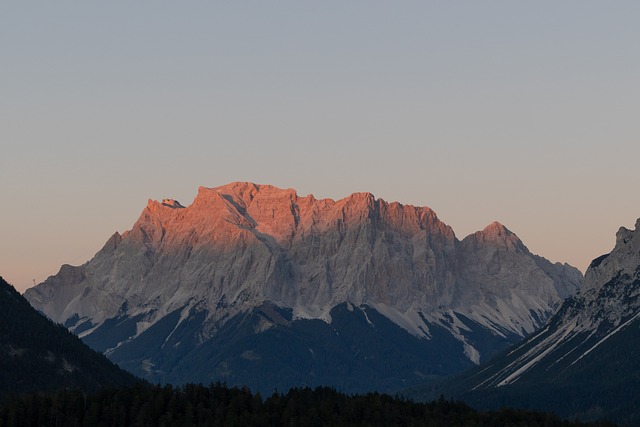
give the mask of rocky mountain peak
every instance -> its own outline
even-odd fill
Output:
[[[494,221],[482,230],[468,236],[463,241],[463,245],[468,246],[479,247],[488,246],[493,248],[514,251],[529,252],[518,236],[498,221]]]
[[[482,231],[483,234],[487,236],[510,236],[514,234],[504,226],[504,225],[497,221],[495,221],[485,227]]]
[[[617,232],[616,235],[616,246],[626,244],[633,234],[633,231],[626,228],[627,227],[621,226]]]
[[[561,324],[565,326],[575,324],[579,326],[571,326],[577,331],[595,331],[594,334],[605,334],[613,326],[624,325],[628,322],[640,316],[640,218],[633,231],[621,226],[616,235],[616,244],[612,251],[593,260],[585,274],[584,285],[578,294],[563,306]]]
[[[581,294],[586,298],[589,294],[593,298],[601,291],[602,287],[610,282],[612,278],[617,278],[616,281],[618,288],[625,283],[632,282],[640,278],[640,219],[637,220],[634,231],[621,226],[616,235],[616,242],[612,251],[593,260],[585,274],[585,284],[584,289]]]
[[[619,228],[616,234],[616,247],[614,248],[614,252],[619,247],[626,245],[633,239],[634,239],[637,234],[639,234],[640,228],[640,218],[635,225],[635,229],[631,230],[623,226]]]
[[[295,190],[291,189],[281,189],[271,185],[257,184],[249,182],[234,182],[221,186],[212,188],[200,187],[199,195],[202,192],[204,196],[209,192],[213,192],[218,193],[224,196],[231,197],[247,206],[256,198],[276,200],[281,199],[297,200],[298,196]]]
[[[353,203],[357,205],[369,207],[369,208],[373,207],[376,202],[376,198],[372,193],[368,192],[357,192],[353,193],[347,197],[350,203]]]
[[[521,242],[517,235],[509,230],[509,229],[499,222],[495,221],[490,224],[486,226],[483,230],[479,232],[483,239],[493,242],[504,242],[521,243]]]

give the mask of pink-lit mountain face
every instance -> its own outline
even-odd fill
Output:
[[[298,196],[294,190],[249,183],[234,183],[215,188],[201,187],[193,203],[186,208],[174,200],[150,201],[131,231],[113,235],[92,260],[79,267],[63,266],[59,273],[24,294],[32,305],[109,355],[119,353],[172,316],[171,327],[163,332],[166,341],[198,313],[195,346],[204,345],[238,317],[266,307],[287,312],[284,322],[273,316],[261,316],[252,327],[256,335],[300,321],[316,319],[326,325],[334,325],[336,306],[365,315],[371,327],[375,327],[367,313],[372,310],[416,340],[433,341],[444,331],[456,344],[461,358],[476,364],[494,351],[476,336],[480,329],[498,342],[508,343],[533,332],[552,314],[557,306],[580,287],[582,276],[576,268],[551,262],[530,253],[517,236],[497,222],[461,241],[429,208],[385,202],[368,193],[356,193],[338,201]],[[141,360],[138,369],[153,378],[157,363],[151,358]],[[128,329],[124,332],[112,326],[114,319],[128,319]],[[172,351],[163,347],[159,353]]]

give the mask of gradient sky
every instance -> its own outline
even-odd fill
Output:
[[[497,219],[518,235],[533,253],[585,269],[591,259],[612,249],[618,227],[632,227],[640,214],[640,3],[636,1],[455,1],[321,1],[129,2],[1,2],[0,7],[0,181],[0,274],[21,291],[55,273],[63,263],[78,265],[90,259],[113,232],[130,229],[149,199],[174,198],[190,205],[200,185],[212,187],[235,181],[250,181],[297,189],[300,195],[340,198],[356,191],[369,191],[386,200],[431,207],[461,238]]]

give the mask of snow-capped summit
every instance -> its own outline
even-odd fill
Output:
[[[354,365],[358,378],[371,377],[361,369],[387,357],[379,353],[392,335],[404,334],[418,360],[423,360],[419,370],[406,361],[410,382],[425,376],[445,374],[480,361],[538,328],[564,299],[581,285],[581,273],[568,265],[553,264],[530,253],[516,235],[497,222],[459,242],[450,226],[440,221],[432,209],[377,200],[371,193],[356,193],[340,200],[300,197],[295,190],[238,182],[215,188],[200,187],[194,202],[186,208],[174,200],[150,201],[130,231],[114,235],[93,259],[80,267],[64,266],[59,273],[24,294],[32,304],[57,322],[63,323],[91,344],[130,369],[149,378],[182,381],[200,374],[233,382],[238,378],[236,360],[244,360],[243,369],[250,370],[265,362],[267,350],[255,343],[277,339],[271,335],[299,333],[299,343],[326,330],[343,331],[340,340],[356,332],[342,329],[355,325],[343,319],[354,316],[363,319],[362,327],[372,328],[376,335],[366,345],[372,353]],[[307,371],[292,375],[289,386],[328,377],[312,364]],[[248,337],[231,352],[221,333],[241,330]],[[207,366],[196,366],[192,360],[206,350]],[[357,347],[356,343],[327,341],[325,345]],[[443,360],[432,360],[428,353],[441,350]],[[287,360],[303,357],[292,349]],[[318,357],[318,348],[310,352]]]

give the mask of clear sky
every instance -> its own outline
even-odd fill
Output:
[[[0,9],[0,274],[21,291],[55,273],[63,263],[78,265],[90,259],[113,232],[130,229],[149,199],[173,198],[190,205],[200,185],[212,187],[235,181],[250,181],[297,189],[300,195],[340,198],[356,191],[369,191],[386,200],[431,207],[461,238],[497,219],[515,232],[534,253],[584,269],[592,258],[612,250],[618,226],[632,227],[640,214],[640,2],[634,1],[293,1],[150,2],[112,1],[1,2]]]

